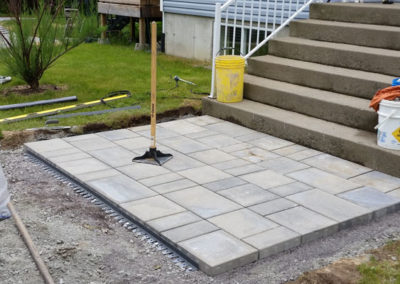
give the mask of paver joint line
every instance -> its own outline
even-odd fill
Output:
[[[149,142],[147,126],[45,141],[26,143],[25,148],[31,153],[109,202],[117,210],[146,227],[154,234],[189,257],[206,273],[214,275],[288,249],[356,224],[369,221],[400,209],[400,179],[340,159],[305,147],[208,116],[203,116],[159,124],[160,134],[159,146],[162,151],[171,152],[175,158],[161,167],[157,166],[130,163],[130,159],[148,147]]]

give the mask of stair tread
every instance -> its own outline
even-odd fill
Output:
[[[273,89],[288,93],[288,92],[300,96],[318,100],[352,107],[357,109],[366,110],[364,111],[374,112],[369,106],[370,100],[338,93],[304,86],[294,84],[271,79],[260,77],[254,75],[246,74],[245,77],[245,83],[251,84],[270,89]]]
[[[251,113],[257,113],[263,116],[283,123],[284,124],[288,124],[313,132],[323,133],[324,135],[336,137],[343,140],[347,140],[362,145],[382,151],[387,152],[400,158],[400,151],[391,150],[379,147],[376,143],[376,134],[368,131],[358,129],[317,118],[294,112],[245,99],[241,102],[229,105],[229,107],[238,110],[242,110]]]
[[[390,85],[393,79],[393,76],[385,75],[377,73],[370,72],[339,67],[304,61],[268,55],[253,57],[249,61],[257,61],[282,65],[289,66],[301,69],[306,69],[312,71],[324,73],[333,74],[340,76],[345,76],[351,78],[361,79],[373,81],[378,82],[385,84]]]
[[[365,8],[369,9],[374,8],[372,9],[389,10],[391,11],[395,9],[399,11],[400,13],[400,3],[394,3],[390,5],[383,5],[380,3],[351,3],[347,2],[347,3],[336,2],[334,3],[329,3],[329,5],[333,6],[346,7],[346,8],[350,7],[354,7],[358,9],[365,9]],[[322,3],[314,3],[317,5],[322,5]]]
[[[296,20],[292,22],[301,23],[316,25],[320,25],[330,27],[330,26],[347,27],[355,28],[360,29],[366,29],[374,31],[383,31],[396,32],[400,33],[400,27],[396,26],[380,25],[373,24],[357,23],[348,22],[332,21],[328,20],[312,19],[306,19],[302,20]]]
[[[396,50],[387,49],[371,47],[362,46],[342,43],[329,42],[325,41],[320,41],[297,37],[283,37],[271,40],[272,41],[276,41],[304,45],[308,46],[326,48],[352,52],[363,53],[372,56],[380,56],[393,57],[400,58],[400,51]]]

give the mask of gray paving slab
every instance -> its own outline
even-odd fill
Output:
[[[400,189],[395,189],[397,190],[393,190],[391,191],[386,193],[387,195],[392,196],[398,198],[400,198]]]
[[[176,172],[193,168],[204,166],[205,164],[186,155],[172,151],[167,152],[173,155],[173,159],[172,159],[163,165],[163,167],[175,172]]]
[[[242,150],[248,149],[254,147],[253,145],[246,143],[238,143],[240,144],[235,144],[227,146],[222,147],[222,150],[227,153],[231,153],[236,152]]]
[[[216,135],[218,134],[217,132],[210,130],[206,129],[208,130],[203,130],[205,131],[191,133],[184,135],[185,137],[193,139],[199,139],[205,137]]]
[[[298,204],[284,198],[278,198],[273,200],[254,205],[247,208],[263,216],[269,215],[275,213],[289,209],[298,206]]]
[[[173,137],[180,136],[180,134],[168,128],[161,127],[158,125],[157,124],[156,131],[156,135],[157,139],[161,139]],[[137,131],[136,130],[136,134],[149,138],[151,137],[151,133],[148,128],[147,130]]]
[[[292,248],[300,245],[301,241],[301,236],[297,233],[286,228],[281,226],[269,230],[255,235],[254,235],[242,240],[259,250],[259,259],[264,258],[269,256]]]
[[[266,189],[271,188],[282,185],[291,183],[295,181],[296,180],[294,180],[283,175],[282,175],[270,170],[265,170],[258,172],[249,174],[241,176],[241,178],[262,188]]]
[[[380,172],[374,171],[372,171],[353,178],[349,179],[351,181],[365,186],[372,187],[379,190],[383,192],[387,192],[396,189],[400,187],[400,178],[394,177]]]
[[[301,192],[312,189],[312,187],[306,184],[304,184],[300,182],[294,182],[292,183],[267,189],[269,191],[283,197]]]
[[[293,208],[269,215],[266,217],[270,220],[298,233],[302,235],[302,242],[310,241],[323,236],[326,236],[335,232],[338,230],[338,222],[331,219],[323,216],[315,212],[305,208],[301,206],[298,206]]]
[[[168,199],[172,200],[178,204],[195,213],[203,218],[208,218],[219,215],[236,210],[241,208],[241,206],[219,195],[200,186],[195,187],[191,188],[173,192],[165,195]]]
[[[180,171],[177,173],[199,184],[204,184],[212,182],[223,179],[226,179],[232,177],[232,176],[210,166],[202,166],[204,167],[195,168],[182,171]]]
[[[299,151],[289,155],[286,156],[289,158],[298,161],[304,160],[304,159],[312,157],[323,153],[321,152],[316,150],[310,149],[304,149],[306,150]]]
[[[55,152],[59,150],[61,150],[70,149],[68,150],[75,149],[69,143],[59,138],[55,139],[45,141],[31,142],[25,144],[25,147],[43,155],[46,152]]]
[[[60,168],[69,173],[73,175],[75,175],[92,172],[102,170],[103,170],[111,168],[107,165],[93,158],[86,158],[84,159],[77,160],[62,162],[57,162],[56,165]]]
[[[188,179],[181,179],[176,181],[175,181],[157,185],[152,187],[152,191],[153,190],[161,194],[163,194],[179,190],[196,186],[198,185],[192,181]]]
[[[125,203],[121,204],[121,207],[125,209],[129,213],[136,217],[138,220],[146,222],[152,220],[186,211],[184,208],[162,196],[158,195],[159,196],[155,196],[138,200]]]
[[[303,163],[295,161],[285,157],[280,158],[264,161],[258,164],[260,166],[264,167],[264,168],[272,170],[278,173],[284,174],[296,171],[303,169],[310,167],[309,166]]]
[[[63,138],[64,141],[70,142],[83,141],[81,140],[95,139],[100,136],[96,135],[98,134],[86,134],[84,135],[79,135]]]
[[[256,146],[256,147],[270,151],[289,146],[294,144],[294,143],[289,141],[278,138],[272,136],[269,136],[258,139],[247,142],[249,143]]]
[[[188,255],[198,263],[201,270],[210,275],[216,275],[232,269],[255,261],[258,257],[258,253],[256,249],[221,230],[178,243],[179,247]]]
[[[259,172],[260,171],[265,170],[265,168],[258,165],[252,164],[248,164],[243,166],[227,169],[224,170],[225,172],[230,174],[234,176],[239,176],[255,172]]]
[[[281,156],[266,150],[260,148],[254,147],[252,148],[246,149],[231,153],[231,154],[235,156],[246,160],[254,163],[258,163],[266,160],[278,158]]]
[[[179,134],[182,135],[199,132],[207,130],[207,129],[192,123],[186,120],[173,120],[175,121],[171,121],[163,123],[159,125],[160,128],[164,128],[170,130]]]
[[[344,160],[340,158],[327,154],[322,154],[303,160],[302,162],[309,165],[314,167],[331,173],[339,176],[346,179],[368,172],[373,170],[368,168],[352,162]]]
[[[91,158],[91,156],[84,152],[80,151],[76,153],[72,153],[67,155],[50,157],[48,158],[51,162],[56,163],[66,162],[70,161],[79,160],[87,158]]]
[[[251,164],[250,162],[242,159],[237,159],[229,161],[213,164],[212,166],[218,169],[223,170],[239,167]]]
[[[176,243],[186,240],[209,233],[215,231],[219,230],[219,228],[211,223],[207,221],[203,220],[197,222],[189,224],[179,227],[166,231],[165,231],[161,234],[168,239]]]
[[[197,139],[199,142],[210,147],[211,148],[215,148],[219,149],[220,148],[225,149],[230,146],[235,145],[239,142],[239,141],[229,136],[222,134],[218,134],[216,135],[208,136]]]
[[[115,144],[110,141],[109,140],[96,135],[96,137],[82,140],[70,141],[69,143],[74,146],[84,151],[89,151],[107,148],[116,146],[115,145]]]
[[[183,212],[152,220],[147,223],[150,227],[159,232],[167,231],[168,230],[189,224],[196,222],[203,220],[202,219],[196,215],[188,211]]]
[[[229,154],[219,150],[215,149],[211,149],[211,150],[202,151],[191,154],[189,156],[202,162],[208,165],[232,160],[236,159],[235,157]]]
[[[244,208],[240,210],[235,211],[208,219],[210,222],[239,239],[240,239],[263,232],[264,231],[274,228],[278,226],[277,224],[255,213],[250,210]]]
[[[390,207],[396,204],[400,204],[400,198],[386,194],[376,189],[369,187],[364,187],[350,191],[344,193],[339,195],[338,196],[366,208],[373,210],[381,209],[386,207]]]
[[[247,183],[247,182],[237,177],[230,177],[232,178],[223,179],[213,182],[205,184],[203,186],[208,189],[215,192],[216,191],[222,190],[245,184]]]
[[[148,148],[150,145],[151,141],[149,138],[143,137],[134,137],[136,138],[131,138],[114,141],[117,144],[129,150],[135,150],[144,148]]]
[[[162,184],[168,183],[182,179],[183,179],[183,177],[175,173],[171,172],[168,173],[150,177],[148,178],[141,179],[138,181],[146,186],[151,187]]]
[[[129,129],[118,129],[120,130],[115,130],[100,132],[96,134],[111,141],[121,140],[126,139],[132,138],[139,137],[139,134],[133,132],[128,130]]]
[[[356,188],[361,187],[361,184],[356,183],[339,177],[321,170],[314,168],[310,168],[308,169],[302,170],[288,174],[288,176],[299,181],[312,186],[323,190],[327,192],[332,194],[336,194]]]
[[[119,167],[127,165],[131,165],[133,163],[132,160],[135,156],[135,154],[121,147],[116,146],[114,147],[110,147],[108,148],[91,151],[88,152],[90,155],[99,160],[111,166],[112,167]]]
[[[182,136],[176,136],[178,137],[173,137],[167,138],[162,140],[162,144],[167,146],[174,150],[184,154],[188,154],[192,153],[206,150],[211,149],[211,147],[204,144],[197,142],[202,140],[200,139],[195,139],[197,140],[192,139]]]
[[[207,115],[203,115],[201,116],[184,119],[187,121],[196,125],[203,126],[210,125],[208,124],[213,124],[221,122],[223,122],[223,120]]]
[[[206,126],[205,127],[211,130],[227,135],[231,137],[236,137],[251,134],[256,133],[256,131],[250,129],[230,122],[225,121],[217,123]]]
[[[60,157],[77,154],[82,153],[83,153],[83,151],[69,144],[68,148],[65,148],[52,151],[45,151],[39,150],[41,151],[34,151],[44,157],[49,159],[51,158]]]
[[[234,139],[236,139],[243,142],[247,142],[256,140],[262,138],[266,137],[270,137],[271,136],[260,132],[254,132],[244,135],[238,136]]]
[[[245,207],[247,207],[259,203],[271,200],[278,198],[278,196],[263,189],[253,184],[245,184],[243,185],[237,186],[229,189],[218,191],[218,195],[219,194]]]
[[[294,144],[289,146],[288,146],[274,150],[272,151],[275,153],[284,156],[288,156],[296,153],[302,151],[309,149],[305,147],[300,145]]]
[[[86,182],[92,180],[96,180],[110,177],[118,175],[120,175],[122,174],[118,171],[114,169],[110,169],[108,168],[104,170],[102,170],[86,173],[80,174],[76,174],[75,176],[79,181]]]
[[[352,221],[357,222],[357,220],[364,221],[368,221],[372,216],[372,211],[369,209],[358,205],[341,198],[325,192],[318,189],[308,191],[289,196],[286,198],[320,214],[328,217],[341,223],[351,220]]]
[[[171,172],[167,169],[163,167],[156,165],[140,163],[133,163],[127,166],[119,167],[116,169],[136,180],[143,179],[156,176],[170,173]]]
[[[88,181],[87,184],[96,191],[115,203],[118,204],[130,201],[144,198],[157,195],[157,193],[144,186],[132,179],[124,175],[120,174],[114,176],[93,180]]]

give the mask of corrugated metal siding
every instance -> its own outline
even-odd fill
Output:
[[[215,12],[215,4],[220,3],[222,4],[226,2],[225,0],[164,0],[163,2],[164,12],[170,13],[199,16],[214,18]],[[250,17],[251,2],[253,2],[253,13],[257,14],[257,15],[253,15],[253,21],[258,23],[258,9],[260,2],[259,0],[255,0],[253,1],[247,1],[246,4],[245,18],[247,21]],[[261,0],[261,7],[263,8],[261,12],[260,22],[265,23],[267,17],[266,16],[265,8],[268,2],[269,7],[273,8],[275,4],[275,1],[269,1]],[[308,8],[304,12],[299,15],[298,19],[308,18]],[[277,5],[277,15],[281,16],[280,15],[280,11],[282,7],[282,2],[278,0]],[[273,11],[269,11],[268,22],[272,22]],[[296,0],[292,0],[292,6],[291,11],[294,12],[296,4]],[[289,4],[285,4],[284,10],[289,10]],[[241,9],[238,9],[238,16],[242,13]],[[231,7],[230,12],[234,12],[234,7]],[[224,12],[223,17],[226,16]],[[285,16],[283,20],[287,19]]]

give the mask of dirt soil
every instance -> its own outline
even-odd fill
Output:
[[[54,91],[66,90],[69,88],[65,85],[59,85],[59,86],[48,84],[41,84],[39,89],[35,90],[31,89],[29,85],[20,85],[7,88],[6,88],[0,93],[4,96],[7,96],[11,94],[24,95],[42,94],[49,90]]]
[[[355,283],[359,276],[354,268],[358,262],[363,261],[365,252],[379,247],[391,240],[400,238],[400,213],[391,214],[375,222],[343,231],[326,238],[306,244],[294,249],[256,262],[211,278],[199,271],[189,272],[184,271],[159,251],[124,228],[110,218],[98,207],[74,192],[70,187],[57,180],[23,154],[22,148],[15,150],[0,150],[0,160],[9,182],[9,189],[15,206],[56,282],[57,283],[222,283],[281,283],[297,279],[296,283]],[[41,278],[14,224],[13,218],[0,222],[0,283],[42,283]],[[334,262],[340,269],[325,266]],[[319,272],[313,271],[299,278],[303,273],[320,268]],[[307,276],[314,275],[307,281]]]

